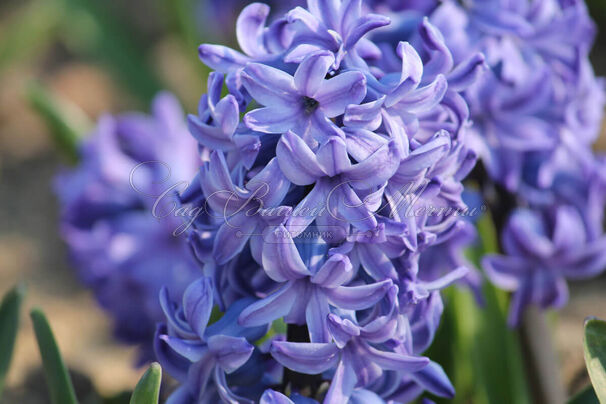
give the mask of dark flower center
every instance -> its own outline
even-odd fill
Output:
[[[305,109],[305,112],[309,114],[313,113],[317,108],[319,106],[319,102],[312,98],[305,96],[303,98],[303,105]]]

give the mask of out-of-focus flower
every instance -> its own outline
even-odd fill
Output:
[[[116,335],[123,341],[142,345],[142,359],[152,359],[151,347],[155,325],[163,317],[156,297],[164,284],[175,294],[181,294],[188,284],[199,276],[199,271],[190,255],[185,237],[178,237],[172,234],[182,225],[182,219],[175,214],[174,194],[186,185],[180,181],[189,181],[198,166],[197,146],[188,134],[183,113],[177,101],[170,94],[161,94],[153,101],[153,115],[133,114],[103,117],[94,133],[82,143],[79,166],[61,173],[56,180],[55,187],[61,206],[61,232],[81,279],[87,287],[91,288],[102,306],[109,312],[115,324]]]
[[[443,30],[456,61],[467,58],[471,52],[482,50],[491,69],[487,74],[466,92],[465,97],[470,106],[477,151],[480,155],[492,178],[510,190],[524,195],[528,186],[527,179],[538,179],[529,185],[541,188],[549,187],[559,167],[551,157],[565,152],[572,160],[582,160],[586,151],[595,140],[601,124],[604,102],[604,85],[602,80],[595,77],[588,56],[595,34],[595,28],[582,1],[541,0],[534,2],[511,2],[492,0],[467,2],[464,7],[453,1],[444,2],[431,16],[431,21]]]
[[[522,311],[528,304],[534,304],[542,308],[561,307],[567,302],[568,294],[566,279],[584,279],[596,276],[606,268],[606,237],[596,238],[589,234],[581,216],[576,209],[569,206],[561,206],[547,210],[544,214],[526,209],[519,209],[512,214],[503,233],[502,242],[506,255],[490,255],[485,257],[483,265],[492,281],[501,288],[514,291],[509,320],[514,326],[519,322]]]

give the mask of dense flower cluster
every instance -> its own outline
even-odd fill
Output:
[[[482,51],[491,70],[464,92],[464,96],[470,107],[473,124],[470,130],[469,144],[479,155],[491,181],[501,184],[522,209],[513,213],[502,233],[502,244],[507,257],[488,257],[485,262],[491,280],[498,286],[516,291],[509,322],[517,324],[522,308],[531,303],[543,308],[563,306],[567,299],[567,289],[564,278],[574,279],[596,275],[605,268],[606,253],[597,246],[606,242],[603,232],[603,218],[606,190],[602,159],[593,155],[591,148],[599,132],[604,109],[604,81],[595,77],[588,56],[596,32],[583,1],[546,0],[530,1],[511,1],[491,0],[466,2],[464,6],[454,1],[446,1],[431,13],[431,21],[442,30],[456,60],[464,60],[477,51]],[[573,237],[574,253],[568,250],[573,247],[560,240],[555,229],[567,225],[567,236]],[[495,269],[518,281],[511,282],[496,274]],[[553,244],[552,253],[538,247],[545,243]],[[515,247],[516,243],[526,244],[524,252]],[[504,215],[506,211],[498,210],[495,214]]]
[[[469,234],[461,181],[475,165],[476,155],[464,143],[469,111],[461,94],[485,68],[481,53],[456,64],[440,33],[427,19],[418,27],[421,43],[418,50],[405,41],[383,50],[367,38],[370,32],[391,23],[386,16],[369,13],[360,0],[309,1],[307,8],[297,7],[265,26],[270,7],[256,3],[245,8],[238,19],[236,30],[242,53],[220,45],[201,45],[200,59],[214,69],[196,115],[188,117],[189,130],[198,142],[204,163],[196,180],[181,196],[182,204],[205,207],[190,230],[190,241],[206,277],[188,289],[181,306],[162,296],[168,323],[159,327],[155,343],[159,361],[183,383],[170,402],[302,402],[302,393],[327,403],[409,402],[425,390],[448,398],[455,393],[441,366],[420,355],[430,346],[443,308],[439,290],[469,274],[469,270],[456,252],[441,261],[427,257],[432,248],[450,249],[449,245],[461,245],[461,234]],[[277,320],[287,324],[287,335],[278,335],[254,348],[253,343]],[[214,304],[227,314],[216,323],[206,327]],[[302,374],[317,375],[313,384],[301,383]],[[274,391],[278,385],[288,388],[290,399]]]
[[[194,280],[200,276],[200,271],[190,257],[185,237],[178,238],[171,235],[181,224],[180,219],[168,214],[168,197],[157,207],[158,218],[150,214],[159,196],[174,184],[192,178],[198,165],[195,142],[188,136],[183,113],[177,101],[169,94],[160,94],[154,101],[152,116],[133,114],[102,117],[95,131],[81,144],[80,155],[81,163],[78,168],[61,173],[56,180],[55,188],[61,204],[61,231],[82,281],[93,290],[102,307],[110,313],[114,321],[117,337],[124,341],[142,345],[142,359],[153,359],[152,342],[156,322],[163,318],[157,295],[164,284],[174,293],[181,293]]]

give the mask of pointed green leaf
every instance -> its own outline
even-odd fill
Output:
[[[157,404],[159,400],[159,396],[162,376],[162,369],[158,363],[152,363],[148,369],[140,379],[130,399],[130,404]]]
[[[19,326],[19,317],[20,307],[25,294],[25,289],[21,286],[17,286],[5,295],[0,306],[0,397],[3,390],[5,379],[9,369],[13,353],[14,346]]]
[[[597,398],[592,386],[590,385],[583,390],[577,394],[572,398],[568,402],[568,404],[600,404]]]
[[[606,403],[606,322],[595,318],[588,318],[585,323],[584,351],[586,366],[595,392],[601,403]]]
[[[40,309],[33,309],[30,314],[43,363],[45,375],[51,398],[52,404],[77,404],[77,401],[74,389],[65,364],[62,358],[51,329],[46,317]]]
[[[27,96],[32,107],[45,121],[50,130],[57,148],[67,157],[70,162],[75,163],[78,159],[78,147],[80,139],[89,129],[91,125],[83,112],[74,105],[59,97],[51,93],[44,87],[40,84],[33,82],[29,85]]]

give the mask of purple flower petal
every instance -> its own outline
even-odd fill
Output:
[[[262,35],[265,28],[265,24],[270,11],[270,7],[262,3],[253,3],[244,8],[241,12],[236,23],[236,33],[240,47],[246,54],[255,57],[264,56],[266,52],[264,45],[262,41],[263,37]]]
[[[274,359],[284,366],[297,372],[311,374],[319,374],[335,366],[339,359],[339,349],[333,343],[302,343],[279,341],[273,341],[270,350],[270,352]]]
[[[254,349],[254,348],[244,337],[236,337],[221,335],[216,335],[208,338],[208,346],[209,350],[215,357],[219,366],[227,373],[232,373],[246,363],[252,354]]]
[[[303,262],[291,236],[284,226],[279,227],[270,229],[264,237],[265,243],[262,255],[263,266],[265,271],[268,276],[277,282],[284,282],[288,280],[295,280],[312,275]]]
[[[218,45],[202,44],[198,49],[199,56],[202,62],[204,63],[212,69],[224,73],[228,73],[242,67],[248,63],[250,59],[241,53],[224,46]]]
[[[258,108],[251,111],[246,114],[243,120],[247,127],[253,130],[264,133],[283,133],[289,130],[298,124],[298,120],[301,119],[301,112],[290,105],[293,103],[286,103],[281,107],[276,107]]]
[[[370,307],[375,304],[384,297],[386,293],[390,288],[392,284],[392,280],[385,280],[385,281],[359,286],[341,286],[334,289],[326,289],[325,292],[331,304],[337,307],[348,310],[359,310]]]
[[[355,164],[343,171],[342,178],[350,182],[351,186],[356,189],[369,189],[383,184],[395,174],[400,162],[400,157],[396,143],[392,141],[386,145],[380,148],[365,160],[357,164]]]
[[[317,162],[327,176],[333,177],[342,172],[346,171],[351,165],[347,153],[345,141],[338,137],[333,137],[320,147],[316,154]]]
[[[325,175],[314,153],[300,137],[289,131],[280,137],[280,140],[277,145],[276,150],[277,159],[281,169],[285,176],[293,183],[297,185],[308,185],[313,183],[319,178]]]
[[[281,70],[265,65],[257,63],[252,63],[247,65],[241,73],[242,84],[254,99],[262,105],[275,107],[276,109],[285,108],[290,104],[297,101],[300,97],[297,93],[294,82],[293,77]]]
[[[319,102],[319,108],[327,117],[332,118],[337,116],[343,114],[346,108],[350,104],[359,104],[364,98],[366,94],[366,78],[362,73],[358,72],[350,71],[341,74],[325,82],[316,94],[314,99]]]
[[[322,266],[311,278],[311,282],[326,288],[334,288],[342,285],[350,280],[354,274],[352,268],[351,262],[347,256],[337,253],[329,257],[329,258]]]
[[[211,278],[203,277],[191,284],[185,291],[183,297],[183,308],[185,316],[189,323],[200,339],[204,339],[204,333],[213,308],[214,287]]]
[[[411,374],[410,377],[423,387],[424,389],[437,396],[452,399],[455,395],[455,389],[448,377],[440,365],[434,362],[430,362],[426,367],[419,371]]]
[[[325,294],[317,288],[313,288],[306,308],[306,323],[309,331],[310,341],[313,343],[324,343],[330,341],[329,334],[326,322],[326,318],[330,312],[328,302]]]
[[[429,359],[425,357],[413,356],[406,355],[393,352],[381,351],[368,345],[364,345],[364,350],[367,355],[369,360],[384,368],[382,369],[409,372],[413,372],[421,370],[429,364]]]
[[[273,390],[267,389],[263,394],[260,399],[259,404],[295,404],[289,398],[280,393]]]
[[[309,56],[300,64],[295,73],[294,78],[294,83],[299,93],[308,97],[313,98],[324,83],[324,79],[329,70],[330,66],[334,63],[334,57],[329,51],[324,51],[322,52],[318,52]]]
[[[298,287],[296,282],[288,282],[282,286],[276,291],[264,298],[252,304],[244,309],[238,318],[238,323],[245,327],[250,327],[268,324],[277,319],[286,316],[290,311],[294,303],[293,294],[297,293]]]

